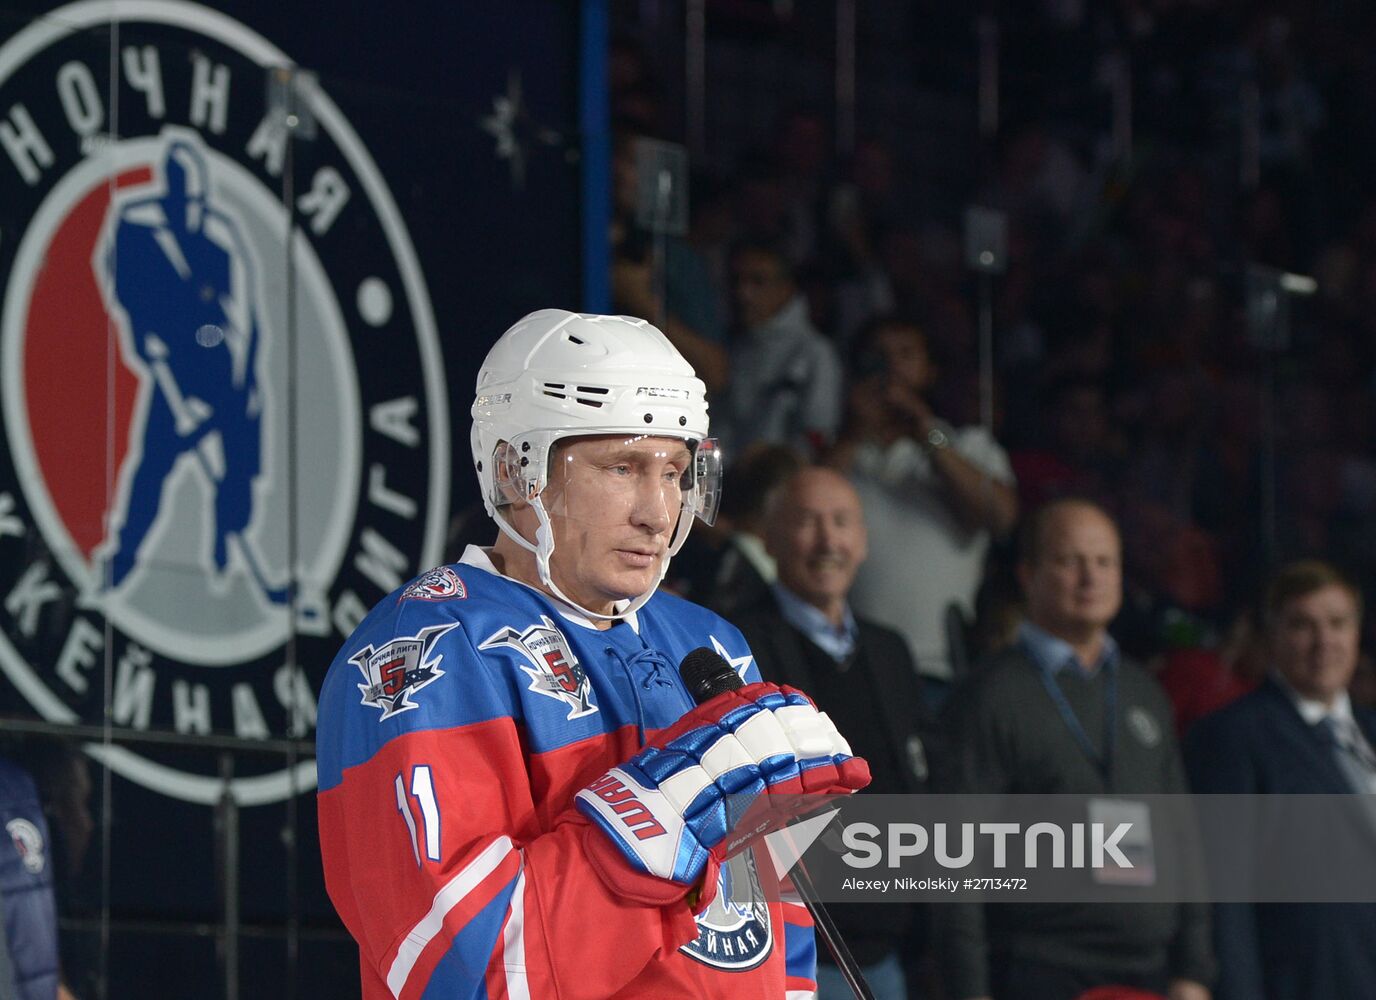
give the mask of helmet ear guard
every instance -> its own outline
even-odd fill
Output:
[[[518,465],[518,456],[514,448],[507,442],[500,442],[495,449],[490,460],[493,466],[492,479],[492,494],[489,501],[493,507],[500,508],[528,499],[527,493],[516,472]]]
[[[492,455],[493,474],[490,499],[494,507],[507,506],[518,501],[529,502],[542,492],[548,481],[550,445],[542,441],[531,442],[530,438],[546,436],[538,432],[522,440],[497,442]]]
[[[510,509],[521,505],[536,507],[540,526],[538,535],[549,536],[549,551],[554,547],[547,514],[538,500],[548,478],[547,446],[537,448],[529,442],[513,442],[502,440],[496,442],[486,460],[476,462],[485,508],[501,531],[522,547],[540,556],[540,545],[532,543],[522,535],[511,520]],[[476,423],[473,436],[475,453],[479,446]],[[541,560],[542,568],[547,567],[548,553]]]

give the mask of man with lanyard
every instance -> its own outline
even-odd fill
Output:
[[[1141,816],[1142,803],[1124,803],[1124,796],[1187,792],[1167,699],[1147,674],[1122,656],[1107,629],[1122,601],[1121,542],[1113,520],[1101,507],[1080,499],[1062,499],[1043,506],[1025,522],[1017,573],[1026,598],[1026,617],[1014,646],[998,653],[957,690],[943,720],[950,744],[937,788],[949,793],[1090,795],[1088,820],[1112,824]],[[1175,1000],[1208,1000],[1213,968],[1205,906],[1119,903],[1000,904],[992,907],[974,903],[936,906],[938,950],[948,996],[956,1000],[1070,1000],[1087,990],[1111,984],[1154,991]],[[1144,834],[1130,846],[1151,856],[1150,822],[1133,824]]]
[[[317,732],[321,842],[327,890],[359,947],[364,999],[481,996],[599,1000],[681,996],[769,1000],[813,993],[815,955],[811,920],[801,906],[769,892],[772,867],[727,850],[738,812],[761,795],[848,793],[869,783],[868,769],[811,701],[794,689],[763,683],[742,635],[720,616],[657,589],[695,517],[711,522],[719,494],[719,454],[708,432],[705,386],[663,334],[644,320],[543,310],[524,317],[496,342],[479,373],[473,407],[473,460],[487,511],[500,529],[492,548],[470,546],[458,563],[432,569],[383,599],[348,639],[323,682]],[[706,658],[741,687],[718,694],[690,690],[678,667]]]

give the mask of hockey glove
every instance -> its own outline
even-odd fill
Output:
[[[662,903],[681,898],[702,880],[701,907],[710,901],[727,838],[737,820],[760,795],[838,794],[858,791],[871,781],[867,763],[854,755],[829,718],[797,689],[759,682],[717,696],[694,709],[654,739],[626,763],[611,770],[576,794],[576,805],[598,830],[585,837],[585,848],[604,881],[615,891],[644,902]]]

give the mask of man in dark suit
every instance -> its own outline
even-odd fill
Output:
[[[807,467],[794,474],[774,493],[765,526],[765,546],[777,564],[778,580],[762,598],[733,617],[748,641],[764,678],[808,690],[839,727],[852,734],[852,750],[869,761],[873,778],[871,792],[906,793],[924,790],[928,771],[924,743],[927,719],[914,666],[903,638],[893,630],[853,617],[846,598],[867,549],[866,529],[858,495],[846,479],[830,469]],[[904,959],[920,949],[920,913],[896,904],[836,904],[827,904],[878,999],[906,1000]],[[853,994],[823,955],[818,967],[819,1000],[848,998]]]
[[[763,542],[764,526],[771,498],[781,484],[806,464],[806,459],[791,446],[762,442],[748,447],[725,472],[721,511],[713,533],[704,533],[699,550],[715,544],[715,551],[700,559],[696,567],[695,589],[689,595],[728,619],[732,619],[736,612],[765,599],[778,571]],[[694,546],[698,534],[689,535],[688,549]]]
[[[1266,613],[1273,674],[1255,691],[1198,722],[1187,739],[1187,759],[1193,790],[1199,793],[1332,794],[1376,792],[1376,713],[1352,705],[1347,690],[1356,668],[1359,654],[1361,595],[1353,583],[1330,564],[1310,560],[1283,567],[1267,591]],[[1376,904],[1262,904],[1226,903],[1215,907],[1215,938],[1221,973],[1218,995],[1221,1000],[1342,1000],[1376,997]]]

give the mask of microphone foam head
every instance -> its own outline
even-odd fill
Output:
[[[744,686],[740,677],[725,659],[710,648],[700,646],[686,654],[679,667],[680,676],[695,703],[700,704],[724,692]]]

